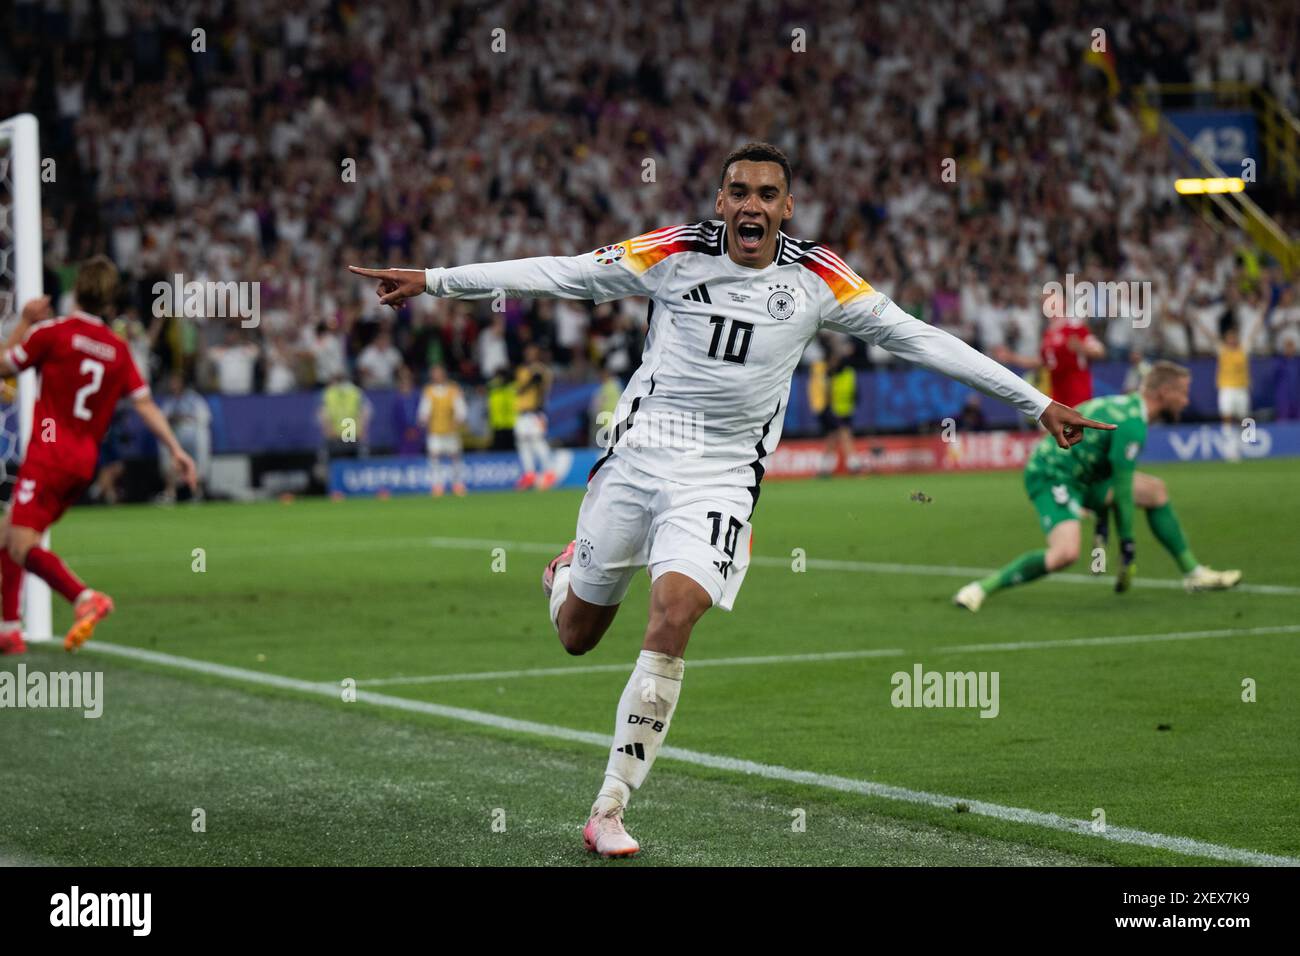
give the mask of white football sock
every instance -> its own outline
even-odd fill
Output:
[[[546,472],[550,470],[550,450],[547,442],[545,436],[537,436],[533,441],[533,456],[539,471]]]
[[[523,437],[517,443],[517,453],[519,456],[524,474],[531,474],[535,472],[536,468],[536,462],[531,438]]]
[[[639,788],[646,778],[667,732],[679,694],[684,668],[684,659],[643,649],[618,705],[614,739],[607,765],[605,782],[592,809],[593,814],[626,805],[631,790]]]
[[[552,591],[549,601],[549,613],[551,622],[558,633],[558,613],[566,600],[569,588],[570,566],[566,565],[556,570],[553,580]]]

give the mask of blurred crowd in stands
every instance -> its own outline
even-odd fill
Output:
[[[1213,354],[1223,324],[1234,322],[1251,353],[1279,353],[1300,343],[1300,299],[1294,282],[1238,232],[1216,233],[1174,194],[1166,139],[1144,122],[1130,91],[1147,83],[1249,82],[1299,112],[1300,6],[1268,0],[929,0],[925,3],[782,0],[713,4],[511,0],[479,5],[430,0],[237,0],[216,4],[194,0],[14,0],[0,35],[0,115],[35,111],[57,178],[44,189],[49,283],[70,287],[65,271],[91,252],[106,251],[132,281],[117,325],[156,384],[176,372],[201,390],[236,394],[318,388],[345,376],[367,388],[390,388],[441,363],[459,381],[479,384],[519,363],[528,342],[541,344],[561,381],[595,381],[602,369],[623,380],[639,361],[646,304],[527,301],[460,303],[419,298],[397,313],[377,306],[372,285],[346,273],[346,264],[427,266],[584,251],[677,221],[710,218],[721,158],[741,141],[770,140],[794,160],[796,211],[787,233],[822,240],[908,311],[985,349],[1034,353],[1043,324],[1042,287],[1065,279],[1150,282],[1154,310],[1147,329],[1122,316],[1097,325],[1114,358]],[[156,313],[155,282],[258,282],[259,325]],[[1085,62],[1096,28],[1106,29],[1110,68]],[[1283,203],[1270,210],[1284,227],[1300,233],[1300,217]],[[854,365],[889,360],[857,345]]]

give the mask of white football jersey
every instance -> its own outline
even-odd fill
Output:
[[[648,332],[641,366],[631,378],[607,429],[607,456],[616,455],[649,474],[673,481],[748,487],[756,503],[766,459],[779,443],[793,375],[805,346],[821,327],[848,332],[919,365],[943,373],[1038,418],[1051,400],[1008,370],[951,335],[910,316],[874,289],[825,246],[779,234],[775,260],[761,270],[738,265],[726,253],[726,225],[719,220],[667,227],[575,257],[545,257],[427,270],[426,287],[433,295],[469,299],[495,295],[588,299],[599,303],[634,295],[649,296]]]

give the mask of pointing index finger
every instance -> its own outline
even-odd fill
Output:
[[[347,269],[356,274],[373,278],[385,278],[389,270],[358,267],[349,265]]]
[[[1069,423],[1085,427],[1103,430],[1114,430],[1117,426],[1111,423],[1104,423],[1085,418],[1081,416],[1074,422]]]

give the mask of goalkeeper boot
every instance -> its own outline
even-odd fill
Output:
[[[617,807],[602,813],[592,813],[583,830],[584,843],[588,851],[597,853],[604,857],[631,857],[639,851],[639,843],[625,831],[622,819],[622,807]]]
[[[1238,570],[1225,570],[1221,571],[1198,565],[1194,570],[1185,575],[1183,581],[1185,590],[1189,592],[1229,589],[1236,586],[1242,578],[1242,572]]]
[[[89,591],[78,599],[74,606],[75,623],[65,636],[64,647],[67,652],[74,651],[90,639],[98,623],[114,611],[114,603],[107,595],[96,591]]]
[[[987,595],[981,585],[977,582],[972,582],[958,591],[952,600],[955,605],[965,608],[974,613],[979,611]]]
[[[571,541],[562,552],[549,563],[543,573],[542,582],[544,592],[549,599],[552,591],[555,574],[562,567],[569,566],[572,562],[575,551],[576,541]]]
[[[27,648],[20,625],[14,625],[8,629],[0,631],[0,655],[10,654],[15,655],[25,653]]]

